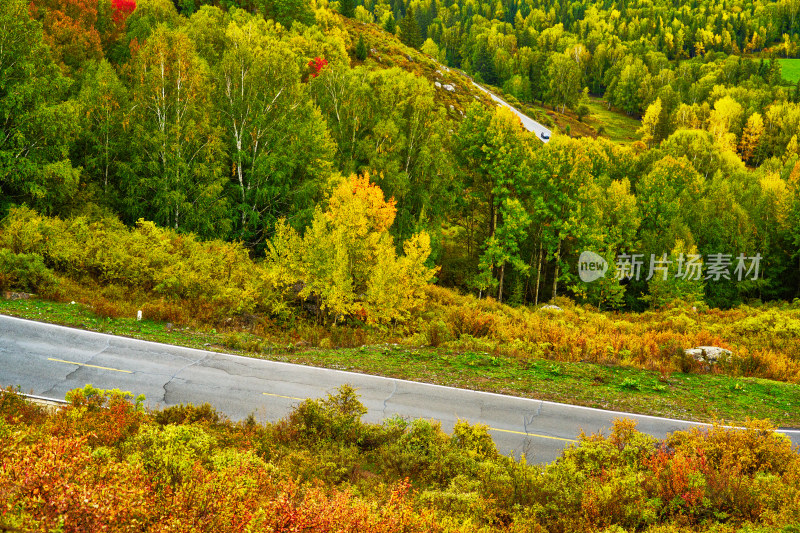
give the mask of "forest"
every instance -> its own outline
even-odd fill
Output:
[[[0,5],[0,117],[0,209],[11,226],[22,209],[73,224],[134,227],[148,222],[193,238],[233,243],[254,260],[270,262],[275,291],[296,287],[299,301],[314,300],[320,321],[359,318],[376,311],[375,321],[399,320],[400,314],[366,309],[400,279],[416,279],[515,304],[538,304],[562,295],[598,308],[642,311],[678,300],[726,309],[747,302],[795,299],[800,289],[799,88],[784,82],[777,59],[796,56],[798,2],[698,2],[688,5],[659,2],[417,2],[368,3],[280,0],[202,2],[158,0],[11,0]],[[523,129],[512,113],[486,105],[463,85],[452,95],[432,79],[452,68],[491,86],[558,131],[546,145]],[[601,126],[588,136],[554,126],[553,116],[584,119],[594,98],[614,113],[641,119],[634,143],[614,142]],[[384,201],[384,212],[361,211],[359,223],[334,206],[336,190],[350,182],[361,206]],[[591,284],[580,280],[576,264],[582,251],[596,252],[611,264],[606,278]],[[617,258],[628,254],[659,261],[655,276],[627,277]],[[340,259],[368,256],[369,273],[317,261],[335,240]],[[5,252],[39,254],[46,269],[76,273],[28,240]],[[321,304],[334,279],[348,295],[339,307]],[[677,275],[687,257],[701,264],[694,279]],[[367,231],[376,238],[360,249]],[[746,270],[736,258],[751,258]]]
[[[796,427],[800,414],[800,68],[800,0],[496,0],[1,0],[0,5],[0,284],[2,313],[192,347],[621,411],[742,425],[738,432],[718,425],[656,440],[620,419],[608,435],[583,435],[551,465],[534,465],[499,454],[487,427],[459,421],[450,435],[435,421],[390,418],[377,425],[361,422],[366,409],[347,385],[323,399],[304,400],[283,421],[229,420],[208,405],[147,409],[141,396],[89,386],[69,392],[66,405],[53,409],[32,405],[13,389],[0,390],[0,531],[504,531],[793,532],[800,521],[800,454],[766,419]],[[472,81],[483,85],[553,131],[549,140],[526,131],[515,114],[493,103]],[[731,352],[716,362],[693,358],[686,348],[713,345]]]

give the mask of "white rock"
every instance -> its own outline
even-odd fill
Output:
[[[450,92],[455,92],[456,88],[452,85],[451,84],[447,84],[443,86],[444,89]]]
[[[556,305],[550,304],[548,304],[541,307],[541,310],[553,311],[558,312],[563,311],[563,309]]]
[[[440,88],[442,88],[442,84],[439,82],[437,81],[434,83],[435,87]]]
[[[729,361],[733,352],[723,348],[712,346],[701,346],[685,350],[685,354],[692,357],[697,361],[712,364],[719,362],[720,360]]]

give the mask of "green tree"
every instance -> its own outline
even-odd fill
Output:
[[[476,44],[472,59],[472,69],[475,74],[480,77],[480,80],[491,85],[497,85],[499,81],[496,71],[493,57],[489,47],[484,39],[480,39]]]
[[[295,22],[308,26],[314,25],[316,21],[314,12],[310,2],[307,0],[257,0],[256,5],[265,18],[274,20],[286,28],[291,28]],[[340,4],[340,13],[348,17],[352,18],[354,14],[355,6],[354,0],[343,0]],[[348,13],[344,13],[346,9]]]
[[[109,62],[104,60],[88,70],[79,97],[83,120],[80,137],[77,144],[78,159],[92,182],[100,184],[108,202],[113,200],[111,194],[116,192],[120,168],[125,152],[126,141],[123,127],[127,105],[127,91]]]
[[[505,108],[499,107],[493,113],[476,103],[469,108],[459,131],[459,143],[458,148],[463,167],[469,176],[466,184],[474,198],[485,206],[482,236],[477,236],[482,252],[474,285],[482,292],[497,287],[497,298],[502,301],[504,281],[506,276],[506,265],[511,264],[521,276],[527,274],[527,266],[521,258],[521,243],[525,240],[531,221],[521,202],[522,194],[529,178],[528,162],[533,148],[533,137],[523,129],[517,117]]]
[[[130,220],[149,218],[161,225],[205,235],[226,235],[229,229],[225,218],[220,133],[214,122],[209,74],[206,64],[200,59],[186,34],[160,25],[133,59],[132,72],[132,110],[127,120],[130,130],[132,157],[123,186],[127,213]]]
[[[383,29],[387,32],[393,35],[397,32],[397,26],[395,18],[392,13],[388,13],[385,18],[383,24]]]
[[[271,32],[269,23],[255,17],[242,24],[231,23],[226,30],[226,50],[215,73],[224,136],[232,162],[233,174],[231,199],[235,210],[234,229],[236,236],[253,246],[263,243],[265,234],[270,232],[278,218],[287,217],[299,227],[309,221],[320,185],[330,170],[332,146],[319,111],[315,109],[302,83],[298,63],[290,47]]]
[[[127,32],[128,41],[137,44],[141,44],[145,42],[158,27],[163,24],[170,28],[174,28],[181,25],[182,20],[176,8],[176,5],[170,0],[137,0],[135,10],[128,19],[126,28]]]
[[[648,147],[652,147],[660,141],[661,122],[663,118],[663,112],[662,103],[660,98],[656,98],[656,100],[648,107],[642,120],[642,125],[637,132],[641,135],[641,139]]]
[[[418,49],[423,43],[422,37],[414,8],[409,5],[404,16],[401,20],[399,26],[400,34],[400,38],[403,43],[412,48]]]
[[[355,50],[355,56],[359,61],[363,61],[367,59],[368,53],[368,49],[366,44],[363,38],[363,35],[359,35],[359,39],[356,45]]]
[[[606,99],[613,105],[623,110],[629,114],[640,113],[644,112],[644,106],[651,100],[651,74],[641,58],[629,56],[621,64],[617,75],[611,69],[608,74],[611,78],[606,91]]]
[[[562,54],[555,54],[551,56],[548,66],[549,88],[548,97],[555,107],[560,107],[562,114],[568,106],[571,108],[577,104],[581,93],[579,68],[571,58]]]
[[[704,304],[705,274],[702,265],[702,259],[695,246],[687,248],[683,241],[678,239],[669,255],[656,257],[660,270],[653,273],[653,277],[647,282],[648,293],[643,299],[648,302],[651,308],[657,309],[678,301],[693,305]],[[694,264],[701,265],[695,269]]]
[[[605,152],[605,143],[592,140],[556,137],[542,149],[536,151],[531,162],[530,197],[530,210],[540,245],[537,262],[537,276],[535,300],[539,301],[541,273],[546,261],[551,269],[552,285],[549,292],[552,298],[558,296],[558,286],[570,288],[574,291],[581,286],[574,272],[569,267],[571,255],[576,257],[583,250],[604,250],[603,238],[604,226],[597,222],[603,219],[598,207],[603,204],[603,188],[598,178],[608,176],[610,156]]]
[[[355,12],[355,0],[339,0],[339,13],[344,16],[348,18],[354,18]]]
[[[640,232],[642,251],[645,255],[654,254],[658,256],[671,251],[679,239],[689,247],[695,244],[689,224],[691,217],[687,206],[696,206],[704,190],[704,181],[685,157],[675,158],[668,156],[656,162],[650,172],[639,180],[636,190],[642,217]]]
[[[225,35],[227,26],[230,22],[231,14],[225,12],[221,8],[209,5],[204,5],[189,17],[188,22],[183,28],[186,33],[193,43],[198,54],[212,68],[218,64],[226,47]],[[238,19],[244,12],[235,12]]]
[[[528,274],[529,266],[523,258],[521,252],[522,244],[526,240],[531,224],[531,218],[518,198],[504,198],[498,209],[498,218],[503,222],[497,228],[494,234],[487,239],[484,252],[480,259],[481,275],[485,278],[484,286],[497,286],[497,300],[503,302],[504,284],[507,265],[512,265],[519,276],[524,276]],[[490,277],[494,271],[498,272],[496,281]]]
[[[620,252],[637,250],[637,234],[641,221],[636,197],[632,192],[630,182],[626,179],[612,181],[604,191],[598,188],[598,216],[593,222],[602,230],[602,239],[597,242],[598,251],[608,262],[610,267],[605,276],[589,284],[585,289],[587,299],[601,309],[607,308],[620,309],[624,303],[625,288],[617,277],[616,258]]]
[[[27,202],[38,209],[50,213],[57,212],[70,203],[77,190],[80,172],[72,164],[67,155],[71,143],[77,135],[79,126],[78,107],[72,102],[65,99],[69,81],[62,77],[43,42],[41,24],[31,19],[28,3],[21,0],[9,0],[0,4],[0,108],[0,193],[3,205],[12,202]]]

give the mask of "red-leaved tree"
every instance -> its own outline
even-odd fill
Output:
[[[112,6],[114,11],[112,17],[115,26],[121,29],[123,28],[127,19],[136,8],[136,4],[135,0],[112,0]]]
[[[328,65],[328,61],[323,58],[315,57],[313,60],[309,61],[308,65],[311,70],[311,77],[317,77],[324,67]]]

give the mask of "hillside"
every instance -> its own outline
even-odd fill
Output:
[[[0,531],[649,531],[796,531],[800,514],[800,460],[772,425],[800,427],[800,86],[796,87],[800,34],[797,1],[714,2],[517,0],[3,0],[0,4],[0,228],[0,312],[186,346],[616,410],[746,425],[747,430],[676,433],[659,443],[620,420],[610,436],[585,436],[552,465],[533,467],[498,454],[486,428],[461,423],[447,436],[434,421],[390,419],[377,426],[361,422],[364,409],[349,387],[324,400],[303,401],[287,419],[273,423],[224,421],[208,404],[147,412],[130,394],[87,387],[70,393],[68,406],[53,412],[30,405],[10,389],[0,394]],[[546,143],[471,83],[475,80],[554,132]],[[685,352],[702,345],[724,348],[731,354],[713,361]],[[0,356],[0,386],[8,384]]]

